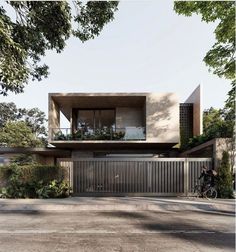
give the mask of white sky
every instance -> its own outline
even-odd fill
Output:
[[[173,1],[166,0],[150,1],[121,1],[114,21],[108,24],[102,32],[100,36],[83,44],[77,38],[72,38],[67,41],[67,46],[61,54],[49,51],[42,61],[49,65],[50,71],[49,77],[40,82],[30,82],[23,94],[10,94],[6,97],[0,96],[0,102],[15,102],[17,106],[27,108],[38,107],[47,113],[48,97],[48,92],[177,92],[182,103],[188,97],[198,84],[202,84],[203,96],[203,109],[213,106],[217,108],[223,107],[227,92],[230,88],[230,82],[219,78],[208,71],[207,67],[202,60],[206,53],[215,42],[214,31],[216,24],[208,24],[201,22],[200,16],[186,17],[177,15],[173,9]]]

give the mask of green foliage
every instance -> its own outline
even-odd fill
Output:
[[[216,42],[208,52],[204,58],[205,63],[209,66],[212,71],[220,77],[224,77],[227,79],[235,79],[235,1],[176,1],[174,4],[174,9],[177,13],[181,15],[190,16],[195,13],[196,14],[201,15],[202,21],[209,23],[210,22],[219,22],[214,32],[215,34]]]
[[[20,117],[19,112],[14,102],[7,103],[3,102],[4,103],[0,103],[0,127],[2,127],[7,123],[5,122],[12,121],[17,121],[21,116]]]
[[[6,123],[5,127],[0,128],[0,146],[15,147],[31,147],[42,146],[42,142],[38,139],[36,137],[33,133],[30,127],[27,126],[25,122],[19,121],[21,122],[10,122]]]
[[[63,131],[59,131],[54,134],[54,138],[52,139],[57,140],[67,140],[66,134],[65,136],[62,132]]]
[[[10,162],[18,165],[25,165],[32,164],[36,164],[36,162],[31,154],[20,154],[11,158]]]
[[[45,124],[47,120],[46,117],[45,113],[41,111],[37,108],[27,109],[17,108],[15,104],[13,102],[9,103],[2,102],[4,103],[0,103],[0,130],[1,132],[6,131],[8,131],[9,124],[6,123],[11,123],[11,128],[13,128],[15,124],[15,127],[22,125],[20,124],[24,124],[24,131],[26,125],[31,131],[31,136],[29,139],[33,138],[32,133],[34,136],[36,140],[36,144],[18,144],[16,145],[23,146],[43,146],[47,145],[47,139],[46,141],[47,134]],[[14,129],[14,137],[19,137],[20,135],[20,139],[15,138],[14,142],[21,142],[22,138],[20,133],[17,133],[17,130]],[[9,141],[5,142],[9,144]],[[0,139],[0,143],[2,143],[1,141]]]
[[[225,100],[224,113],[224,118],[225,120],[230,122],[230,121],[235,123],[236,118],[235,117],[236,115],[235,110],[235,106],[236,96],[235,98],[236,90],[236,80],[235,80],[231,83],[232,87],[231,89],[228,93],[228,97],[226,101]]]
[[[31,128],[33,133],[34,133],[38,136],[45,137],[47,136],[45,125],[47,121],[45,113],[40,110],[37,108],[28,109],[22,108],[17,108],[17,107],[14,102],[7,103],[4,102],[0,103],[0,127],[4,127],[7,122],[12,122],[23,121]]]
[[[210,138],[206,136],[203,134],[204,135],[194,136],[194,137],[189,139],[189,141],[186,145],[185,148],[187,149],[192,148],[209,140],[210,140]]]
[[[217,185],[219,196],[222,198],[231,198],[233,197],[232,180],[232,175],[230,169],[229,156],[228,152],[224,151],[222,156],[222,160],[219,168],[218,169],[218,180]]]
[[[69,187],[67,182],[63,181],[52,180],[48,185],[43,186],[43,183],[36,191],[36,195],[37,193],[38,198],[64,198],[68,196],[69,194]]]
[[[90,39],[93,39],[100,34],[105,25],[114,19],[114,13],[117,9],[118,3],[117,1],[90,1],[85,5],[83,5],[81,1],[76,1],[76,7],[77,13],[74,19],[77,24],[78,24],[78,28],[72,32],[77,37],[83,42],[84,42]]]
[[[73,5],[66,1],[8,1],[5,3],[13,8],[16,14],[16,19],[10,17],[2,5],[0,8],[0,94],[7,95],[8,92],[22,93],[24,88],[30,79],[39,81],[48,76],[48,66],[44,64],[40,64],[41,57],[45,55],[45,51],[55,49],[58,54],[63,50],[66,45],[66,40],[72,35],[76,36],[83,42],[100,34],[103,27],[114,18],[114,13],[117,9],[118,2],[102,1],[89,2],[83,3],[79,1],[74,1]],[[72,14],[71,5],[74,6],[76,14],[74,17]],[[78,25],[73,31],[72,24]]]
[[[126,133],[120,131],[118,132],[114,132],[112,136],[112,140],[122,140],[124,138],[125,134]]]
[[[62,131],[59,131],[55,133],[53,139],[58,141],[62,140],[122,140],[125,134],[126,133],[120,132],[112,132],[112,130],[110,128],[104,127],[102,129],[98,129],[94,131],[96,132],[91,133],[82,129],[77,130],[73,135],[69,134],[63,134]]]
[[[66,180],[68,175],[64,167],[51,166],[35,165],[30,165],[20,166],[13,164],[9,166],[5,166],[0,168],[0,181],[5,181],[6,186],[2,187],[0,190],[0,194],[2,197],[13,198],[51,198],[66,197],[70,194],[70,189],[67,181]]]
[[[196,146],[214,138],[233,138],[234,136],[234,127],[235,123],[233,119],[229,117],[228,116],[228,112],[224,109],[216,109],[212,107],[211,108],[204,111],[203,114],[203,134],[198,136],[195,136],[187,141],[185,145],[181,145],[182,150],[183,149],[187,149],[192,148]]]
[[[234,121],[230,118],[226,118],[226,113],[224,109],[215,109],[211,107],[210,109],[204,111],[203,116],[203,134],[209,138],[222,137],[228,138],[232,138],[234,133]]]
[[[174,5],[174,9],[178,14],[187,16],[191,16],[194,14],[200,15],[203,21],[208,23],[211,22],[218,22],[218,23],[214,32],[215,34],[216,42],[212,47],[206,54],[203,60],[209,68],[215,74],[219,76],[227,79],[232,80],[232,87],[228,94],[228,98],[226,101],[224,111],[225,109],[225,115],[227,114],[228,121],[235,121],[235,97],[236,91],[235,86],[236,82],[235,69],[235,1],[175,1]]]

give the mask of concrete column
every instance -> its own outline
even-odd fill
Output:
[[[49,101],[48,110],[49,108],[48,117],[48,127],[49,133],[48,140],[51,141],[52,139],[52,129],[60,128],[60,111],[59,106],[53,99],[49,93]]]

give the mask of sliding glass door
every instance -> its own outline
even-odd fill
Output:
[[[77,109],[76,114],[76,121],[77,121],[75,125],[77,129],[84,128],[89,131],[93,131],[105,128],[108,128],[115,127],[115,109]]]

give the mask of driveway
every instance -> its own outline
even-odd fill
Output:
[[[101,252],[106,251],[179,251],[215,251],[234,251],[235,243],[234,223],[235,219],[233,212],[220,209],[198,210],[183,210],[173,211],[169,210],[147,211],[131,211],[123,210],[105,211],[101,209],[90,211],[35,211],[0,211],[0,251],[61,251],[97,251]],[[112,199],[113,203],[119,205],[120,199]],[[111,205],[111,199],[94,199],[97,200],[108,201]],[[68,204],[68,201],[63,200],[64,204]]]

